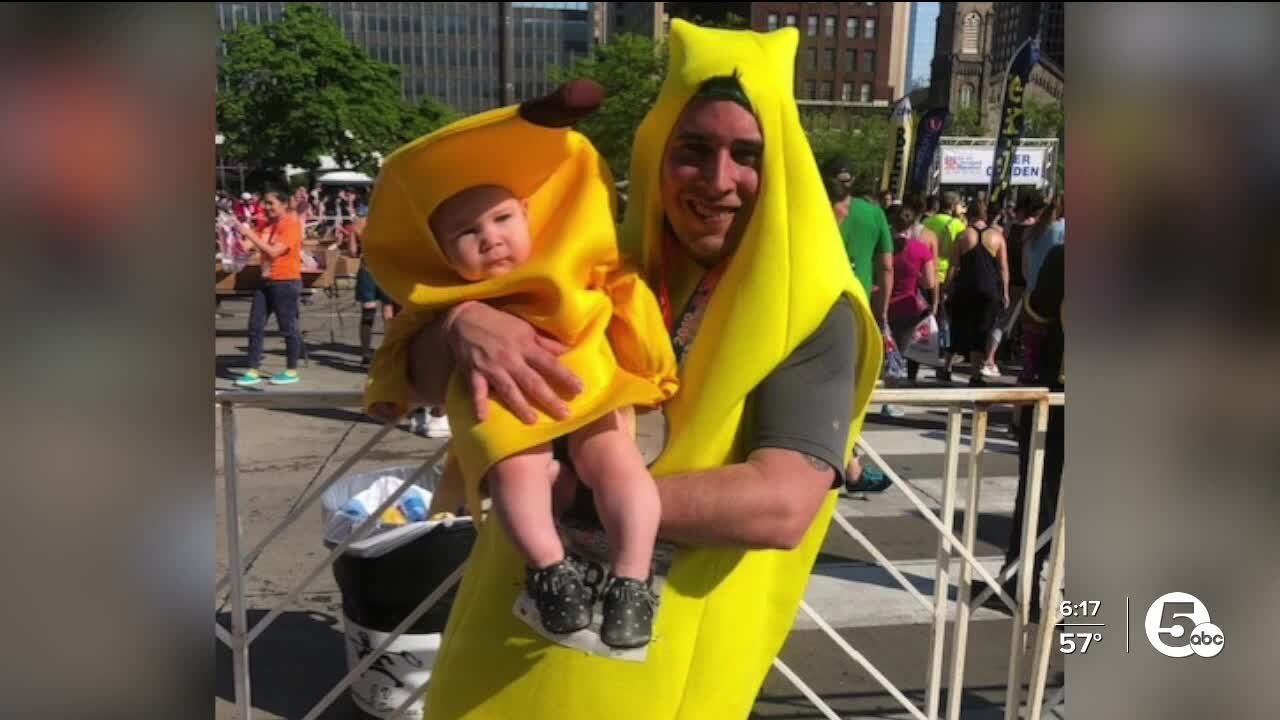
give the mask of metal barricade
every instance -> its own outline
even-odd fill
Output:
[[[800,610],[870,675],[916,719],[939,719],[944,649],[947,626],[947,599],[953,558],[961,560],[954,617],[947,720],[959,719],[971,609],[994,594],[1014,613],[1004,720],[1020,717],[1024,674],[1030,690],[1025,717],[1034,718],[1063,699],[1061,690],[1045,701],[1045,688],[1062,584],[1065,528],[1064,503],[1058,502],[1055,523],[1033,538],[1040,500],[1049,407],[1065,405],[1065,395],[1042,388],[960,388],[952,389],[878,389],[871,402],[947,409],[946,448],[940,516],[934,513],[864,438],[857,445],[871,459],[938,533],[933,599],[925,597],[864,534],[836,512],[832,520],[860,545],[933,617],[924,708],[918,707],[868,659],[846,641],[806,602]],[[250,644],[303,593],[351,544],[365,538],[374,529],[378,517],[437,462],[448,447],[442,447],[420,467],[414,477],[383,503],[252,628],[248,627],[245,603],[245,569],[281,534],[396,427],[387,423],[304,498],[245,555],[241,550],[236,408],[285,409],[323,409],[361,407],[362,397],[358,392],[278,391],[218,391],[214,399],[221,409],[228,559],[228,574],[218,581],[216,593],[230,587],[231,631],[215,622],[215,636],[231,649],[237,720],[251,719]],[[1020,560],[996,578],[975,557],[977,514],[990,407],[996,404],[1033,407]],[[302,720],[314,720],[330,706],[376,659],[461,579],[465,562],[411,612],[386,638],[318,701]],[[1044,614],[1034,639],[1028,632],[1034,554],[1052,540]],[[968,480],[963,539],[953,533],[963,416],[968,411],[972,417]],[[840,716],[778,657],[773,666],[828,718],[837,720]],[[1001,586],[1016,569],[1019,580],[1015,599],[1004,592]],[[990,587],[977,597],[971,597],[970,585],[974,572]],[[1030,641],[1032,654],[1029,673],[1019,666]],[[403,713],[414,701],[411,696],[396,712]]]

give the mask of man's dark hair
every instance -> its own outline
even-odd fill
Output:
[[[890,226],[895,233],[904,232],[913,226],[917,216],[914,210],[904,204],[890,206],[886,212]]]
[[[1020,190],[1017,205],[1017,211],[1021,217],[1025,218],[1030,217],[1037,217],[1047,204],[1044,198],[1043,192],[1038,188],[1025,188]]]
[[[849,197],[849,191],[845,184],[833,177],[824,177],[823,181],[830,203],[833,205],[842,201]]]
[[[696,98],[716,100],[728,100],[736,103],[748,111],[755,114],[750,102],[742,88],[739,78],[739,74],[736,69],[731,76],[717,76],[710,78],[702,83],[695,94]]]
[[[926,206],[926,211],[930,214],[935,214],[939,212],[941,207],[940,198],[936,195],[932,195],[927,199]]]

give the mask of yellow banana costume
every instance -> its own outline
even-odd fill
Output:
[[[666,406],[669,442],[652,470],[658,477],[745,461],[739,446],[747,395],[818,327],[839,296],[849,296],[855,310],[859,352],[855,396],[848,399],[854,420],[844,454],[848,458],[881,366],[882,341],[862,289],[851,272],[793,97],[793,72],[799,33],[792,27],[768,34],[703,29],[675,19],[671,24],[669,69],[657,102],[639,128],[634,147],[630,203],[623,231],[624,246],[642,260],[647,280],[656,281],[664,222],[659,186],[662,151],[685,105],[705,80],[736,73],[761,125],[764,142],[760,192],[745,235],[708,305],[698,334],[680,369],[681,390]],[[597,657],[549,643],[511,614],[523,580],[523,562],[496,523],[487,523],[481,531],[451,615],[429,689],[425,713],[430,719],[537,720],[736,720],[747,717],[761,683],[790,629],[836,501],[832,491],[799,547],[788,552],[685,548],[677,552],[657,611],[653,641],[643,664]],[[668,275],[672,307],[681,308],[701,276],[701,269],[678,258]],[[409,321],[392,340],[387,385],[404,384],[406,346],[421,324]]]
[[[621,270],[613,213],[615,194],[605,163],[585,137],[567,128],[538,125],[524,116],[532,103],[498,109],[463,119],[413,142],[390,155],[380,172],[366,229],[365,256],[383,291],[421,319],[468,300],[481,300],[519,316],[572,349],[560,359],[583,380],[587,390],[569,402],[570,420],[558,421],[544,415],[531,427],[494,401],[485,422],[478,422],[464,378],[454,376],[448,389],[447,406],[454,437],[450,450],[463,475],[468,507],[478,516],[481,479],[496,461],[567,434],[618,408],[659,405],[676,391],[675,360],[656,299],[635,273]],[[462,190],[481,185],[499,185],[528,200],[531,258],[508,274],[478,282],[466,282],[451,269],[429,227],[428,218],[441,203]],[[388,401],[403,405],[402,384],[384,373],[385,359],[370,374],[365,403]],[[401,362],[403,345],[389,350]]]

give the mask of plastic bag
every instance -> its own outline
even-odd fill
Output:
[[[921,364],[933,364],[937,362],[939,357],[939,327],[935,316],[931,314],[919,321],[913,330],[906,348],[901,352],[904,357]]]
[[[344,542],[383,502],[401,488],[418,470],[418,466],[406,466],[345,477],[326,490],[321,499],[325,544],[332,547]],[[431,507],[432,491],[442,471],[442,466],[432,467],[421,484],[415,484],[403,493],[392,506],[379,517],[375,526],[364,538],[348,546],[347,554],[359,557],[379,557],[442,525],[452,527],[456,522],[471,523],[471,518],[452,515],[434,519],[427,517],[427,508]]]
[[[886,331],[883,333],[884,343],[884,354],[883,377],[887,380],[905,380],[907,376],[907,370],[904,356],[899,350],[890,332]]]

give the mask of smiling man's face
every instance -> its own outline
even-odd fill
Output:
[[[733,101],[695,98],[684,110],[667,143],[662,164],[661,189],[664,213],[682,247],[701,265],[710,266],[733,253],[740,242],[750,218],[760,187],[763,140],[759,124],[750,111]]]

